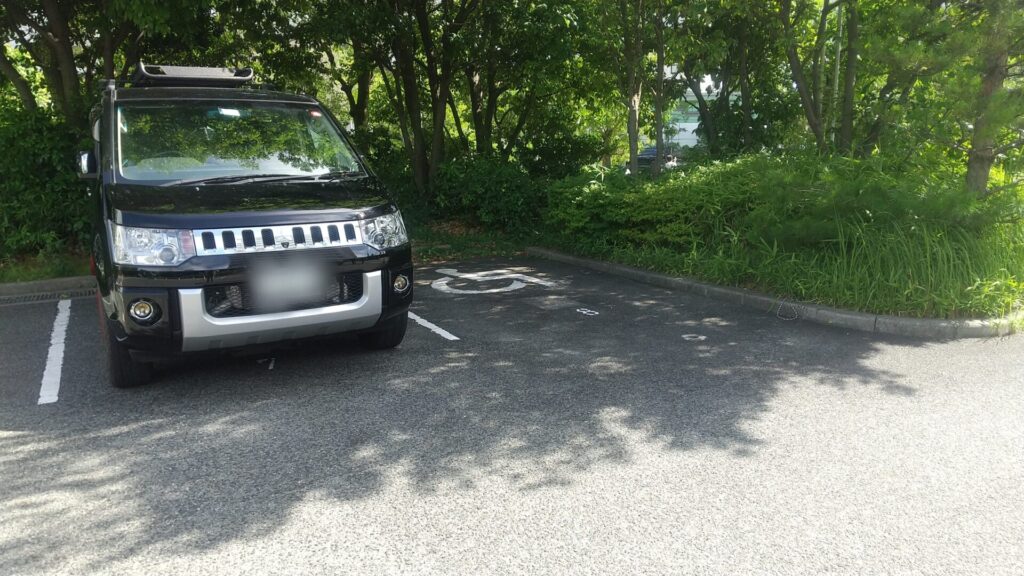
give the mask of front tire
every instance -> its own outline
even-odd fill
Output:
[[[376,329],[372,332],[365,333],[360,335],[360,342],[364,347],[375,350],[381,350],[390,349],[398,346],[403,340],[406,332],[408,320],[408,312],[403,313],[385,321]]]
[[[150,381],[152,374],[152,368],[151,364],[137,361],[132,358],[126,346],[118,341],[108,326],[105,330],[107,337],[107,353],[109,380],[112,386],[119,388],[128,388],[142,385]]]

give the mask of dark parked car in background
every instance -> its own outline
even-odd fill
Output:
[[[638,168],[641,172],[650,171],[655,159],[657,156],[656,146],[649,146],[639,150],[637,158]],[[671,169],[675,168],[679,165],[678,158],[673,154],[664,151],[662,166],[663,169]],[[629,165],[627,160],[625,168],[629,171]]]

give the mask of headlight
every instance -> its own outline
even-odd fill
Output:
[[[127,264],[145,266],[176,266],[196,255],[192,234],[190,230],[170,230],[128,227],[112,224],[114,261],[119,264]]]
[[[409,241],[402,217],[398,210],[393,213],[362,221],[364,243],[379,249],[385,249],[399,246]]]

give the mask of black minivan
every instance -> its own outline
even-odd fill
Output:
[[[376,349],[396,347],[404,337],[413,289],[411,248],[403,220],[392,198],[347,139],[336,120],[315,98],[248,87],[252,70],[141,65],[129,83],[109,81],[91,117],[94,148],[81,154],[80,167],[94,201],[94,235],[91,249],[106,334],[110,381],[121,388],[148,381],[154,361],[180,354],[229,349],[344,332],[357,333],[364,346]]]

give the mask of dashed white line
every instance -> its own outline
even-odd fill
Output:
[[[39,392],[38,404],[48,404],[57,402],[61,378],[67,328],[69,322],[71,301],[65,298],[59,301],[52,331],[50,345]]]
[[[426,328],[445,339],[451,341],[458,341],[460,339],[449,332],[409,311],[409,318],[416,322],[418,324]]]

